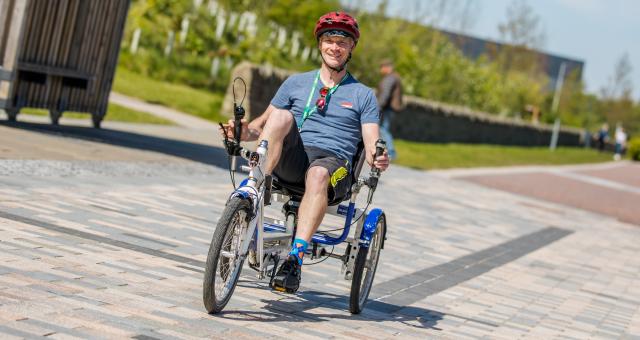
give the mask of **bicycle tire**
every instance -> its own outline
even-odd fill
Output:
[[[250,213],[251,215],[250,202],[246,199],[235,197],[228,202],[218,223],[212,238],[208,253],[205,269],[203,284],[203,302],[208,313],[213,314],[218,313],[223,310],[229,301],[235,288],[245,259],[239,259],[238,248],[242,240],[235,237],[246,237]],[[216,290],[216,284],[223,284],[222,289],[219,293]],[[231,249],[233,245],[233,241],[232,237],[236,238],[235,249]],[[229,261],[233,261],[232,266],[229,266]],[[235,272],[232,278],[228,276]],[[236,232],[237,227],[240,227],[238,232]],[[228,257],[232,255],[232,260]],[[226,250],[226,254],[222,253]]]
[[[360,247],[355,261],[350,293],[350,298],[349,309],[352,314],[360,314],[363,310],[372,287],[375,274],[380,255],[386,224],[384,215],[382,215],[378,221],[376,230],[373,236],[369,248]]]

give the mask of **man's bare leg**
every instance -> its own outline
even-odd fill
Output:
[[[322,220],[327,207],[327,189],[329,181],[329,174],[326,168],[314,166],[307,170],[305,192],[299,210],[298,227],[292,249],[286,259],[274,277],[273,284],[274,289],[293,293],[298,289],[301,277],[301,268],[305,251],[310,242],[313,235],[319,226]]]
[[[307,171],[305,192],[300,205],[299,209],[298,226],[296,234],[296,238],[302,239],[309,243],[314,234],[322,221],[328,206],[328,194],[327,189],[330,178],[329,173],[326,168],[318,166],[313,166]]]
[[[287,110],[281,110],[277,109],[272,111],[266,122],[261,134],[260,135],[259,140],[268,140],[268,153],[267,162],[265,165],[265,174],[271,174],[273,170],[278,163],[281,153],[284,139],[289,132],[293,123],[293,115]]]
[[[309,242],[322,221],[328,205],[328,194],[327,190],[330,177],[326,168],[315,166],[308,169],[305,182],[305,192],[299,210],[298,226],[296,237]],[[258,140],[267,140],[269,144],[268,159],[265,165],[265,173],[270,175],[280,159],[284,139],[289,132],[293,123],[293,115],[287,110],[281,110],[275,109],[270,115]]]
[[[318,166],[313,166],[307,170],[305,184],[306,188],[298,212],[298,226],[292,249],[284,262],[280,267],[273,280],[273,287],[275,290],[288,292],[292,293],[298,290],[301,278],[301,268],[305,251],[309,244],[313,235],[322,221],[328,205],[328,194],[327,189],[330,178],[329,173],[325,168]]]

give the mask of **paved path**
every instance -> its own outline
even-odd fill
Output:
[[[369,304],[362,315],[352,316],[347,312],[348,282],[341,279],[338,262],[331,260],[304,268],[302,289],[295,297],[272,292],[246,269],[228,308],[221,316],[206,315],[201,299],[202,267],[214,227],[231,187],[218,140],[207,131],[107,123],[102,131],[80,126],[53,127],[34,123],[0,124],[0,275],[0,338],[56,337],[61,338],[265,338],[299,337],[312,338],[473,338],[512,339],[522,336],[533,338],[640,338],[640,243],[640,228],[613,217],[521,195],[500,191],[455,178],[457,172],[423,172],[396,167],[383,176],[374,204],[387,210],[390,229]],[[616,183],[603,175],[598,178],[630,195],[638,188],[635,176],[630,176]],[[569,173],[593,177],[595,169]],[[625,168],[617,171],[635,173]]]
[[[210,121],[191,115],[160,105],[148,103],[139,99],[120,94],[115,92],[111,92],[109,99],[110,102],[139,111],[148,113],[166,119],[175,123],[180,126],[191,129],[195,129],[199,130],[204,129],[217,129],[218,125]]]
[[[479,169],[442,172],[446,177],[463,179],[489,187],[537,198],[608,215],[617,218],[622,221],[640,226],[640,213],[638,209],[640,205],[640,164],[627,161],[601,164],[553,167],[525,167],[498,169]]]

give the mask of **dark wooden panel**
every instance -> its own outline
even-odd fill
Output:
[[[68,110],[92,112],[103,115],[106,110],[108,97],[112,84],[130,0],[102,0],[98,1],[78,0],[35,1],[31,0],[25,15],[25,24],[23,28],[24,41],[19,47],[17,70],[20,71],[12,97],[16,107],[40,107],[52,110]],[[14,0],[0,0],[0,5],[7,1]]]

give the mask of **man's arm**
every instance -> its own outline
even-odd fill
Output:
[[[273,105],[269,105],[263,114],[258,117],[249,123],[244,118],[242,121],[242,141],[256,141],[259,137],[268,118],[272,111],[276,109]],[[234,120],[230,119],[227,124],[223,124],[227,133],[227,138],[233,138],[234,124]]]
[[[376,141],[380,138],[379,129],[379,125],[375,123],[366,123],[362,125],[362,131],[364,146],[365,147],[366,159],[369,165],[372,165],[384,171],[388,168],[389,164],[389,159],[386,150],[382,156],[380,156],[374,161],[373,157],[374,157],[376,150]]]

